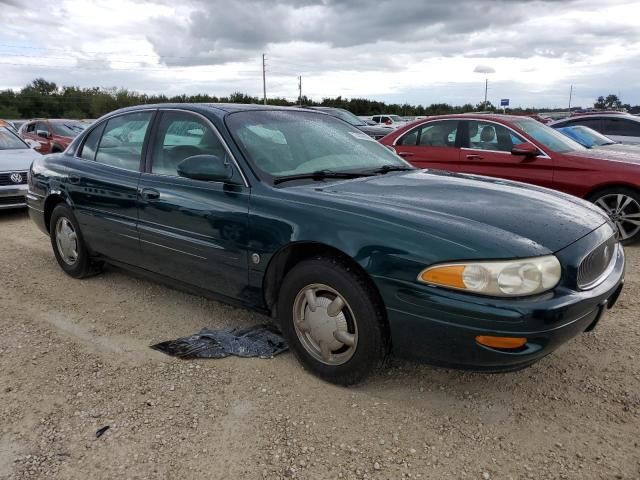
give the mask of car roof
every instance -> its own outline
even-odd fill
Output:
[[[537,121],[527,115],[510,115],[504,114],[482,113],[464,113],[460,114],[452,114],[428,116],[417,120],[414,123],[429,121],[440,119],[461,119],[484,120],[507,123],[519,120],[528,119],[535,121]]]
[[[162,103],[158,104],[143,104],[135,106],[127,107],[110,112],[108,115],[115,113],[123,113],[129,111],[137,111],[145,109],[177,109],[197,111],[200,112],[207,111],[221,117],[227,114],[245,111],[290,111],[309,112],[309,109],[296,107],[255,104],[216,103]]]
[[[625,113],[605,113],[601,114],[593,114],[575,115],[562,120],[563,121],[573,120],[578,119],[583,119],[604,118],[623,118],[630,119],[636,121],[640,121],[638,118],[633,115]]]

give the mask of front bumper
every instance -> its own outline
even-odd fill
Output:
[[[0,210],[20,208],[23,208],[27,206],[26,200],[26,196],[28,189],[28,185],[24,184],[22,185],[0,186]]]
[[[535,362],[580,333],[593,329],[604,313],[614,305],[623,288],[625,267],[624,250],[619,246],[613,269],[602,283],[590,290],[578,291],[561,284],[553,290],[539,296],[520,299],[512,299],[481,297],[457,292],[378,277],[376,281],[385,299],[394,355],[413,358],[440,365],[477,370],[499,371],[521,368]],[[528,338],[526,345],[518,350],[502,350],[480,345],[475,339],[480,335]]]

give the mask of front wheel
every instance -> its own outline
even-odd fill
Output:
[[[620,241],[624,244],[634,243],[640,239],[640,194],[632,189],[626,188],[612,188],[600,192],[592,196],[590,200],[604,210],[617,227]]]
[[[375,368],[383,362],[388,350],[384,321],[383,308],[371,286],[351,267],[335,259],[320,257],[298,263],[287,275],[281,287],[278,302],[278,310],[281,329],[294,353],[305,367],[320,377],[333,383],[348,385],[361,381]]]

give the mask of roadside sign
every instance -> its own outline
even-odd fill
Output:
[[[504,107],[509,106],[509,99],[501,99],[500,104],[500,106]]]

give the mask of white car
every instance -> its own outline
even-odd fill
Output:
[[[408,122],[398,115],[392,114],[382,114],[380,115],[375,115],[370,118],[372,121],[381,126],[386,126],[395,129],[405,125]]]
[[[640,144],[640,118],[633,115],[622,113],[603,113],[601,114],[589,114],[570,117],[550,124],[552,128],[559,128],[579,125],[588,127],[604,135],[617,142],[625,144]]]
[[[35,151],[16,134],[10,129],[6,127],[0,127],[0,210],[26,207],[26,196],[28,188],[27,183],[27,173],[33,161],[41,156],[40,154]]]

